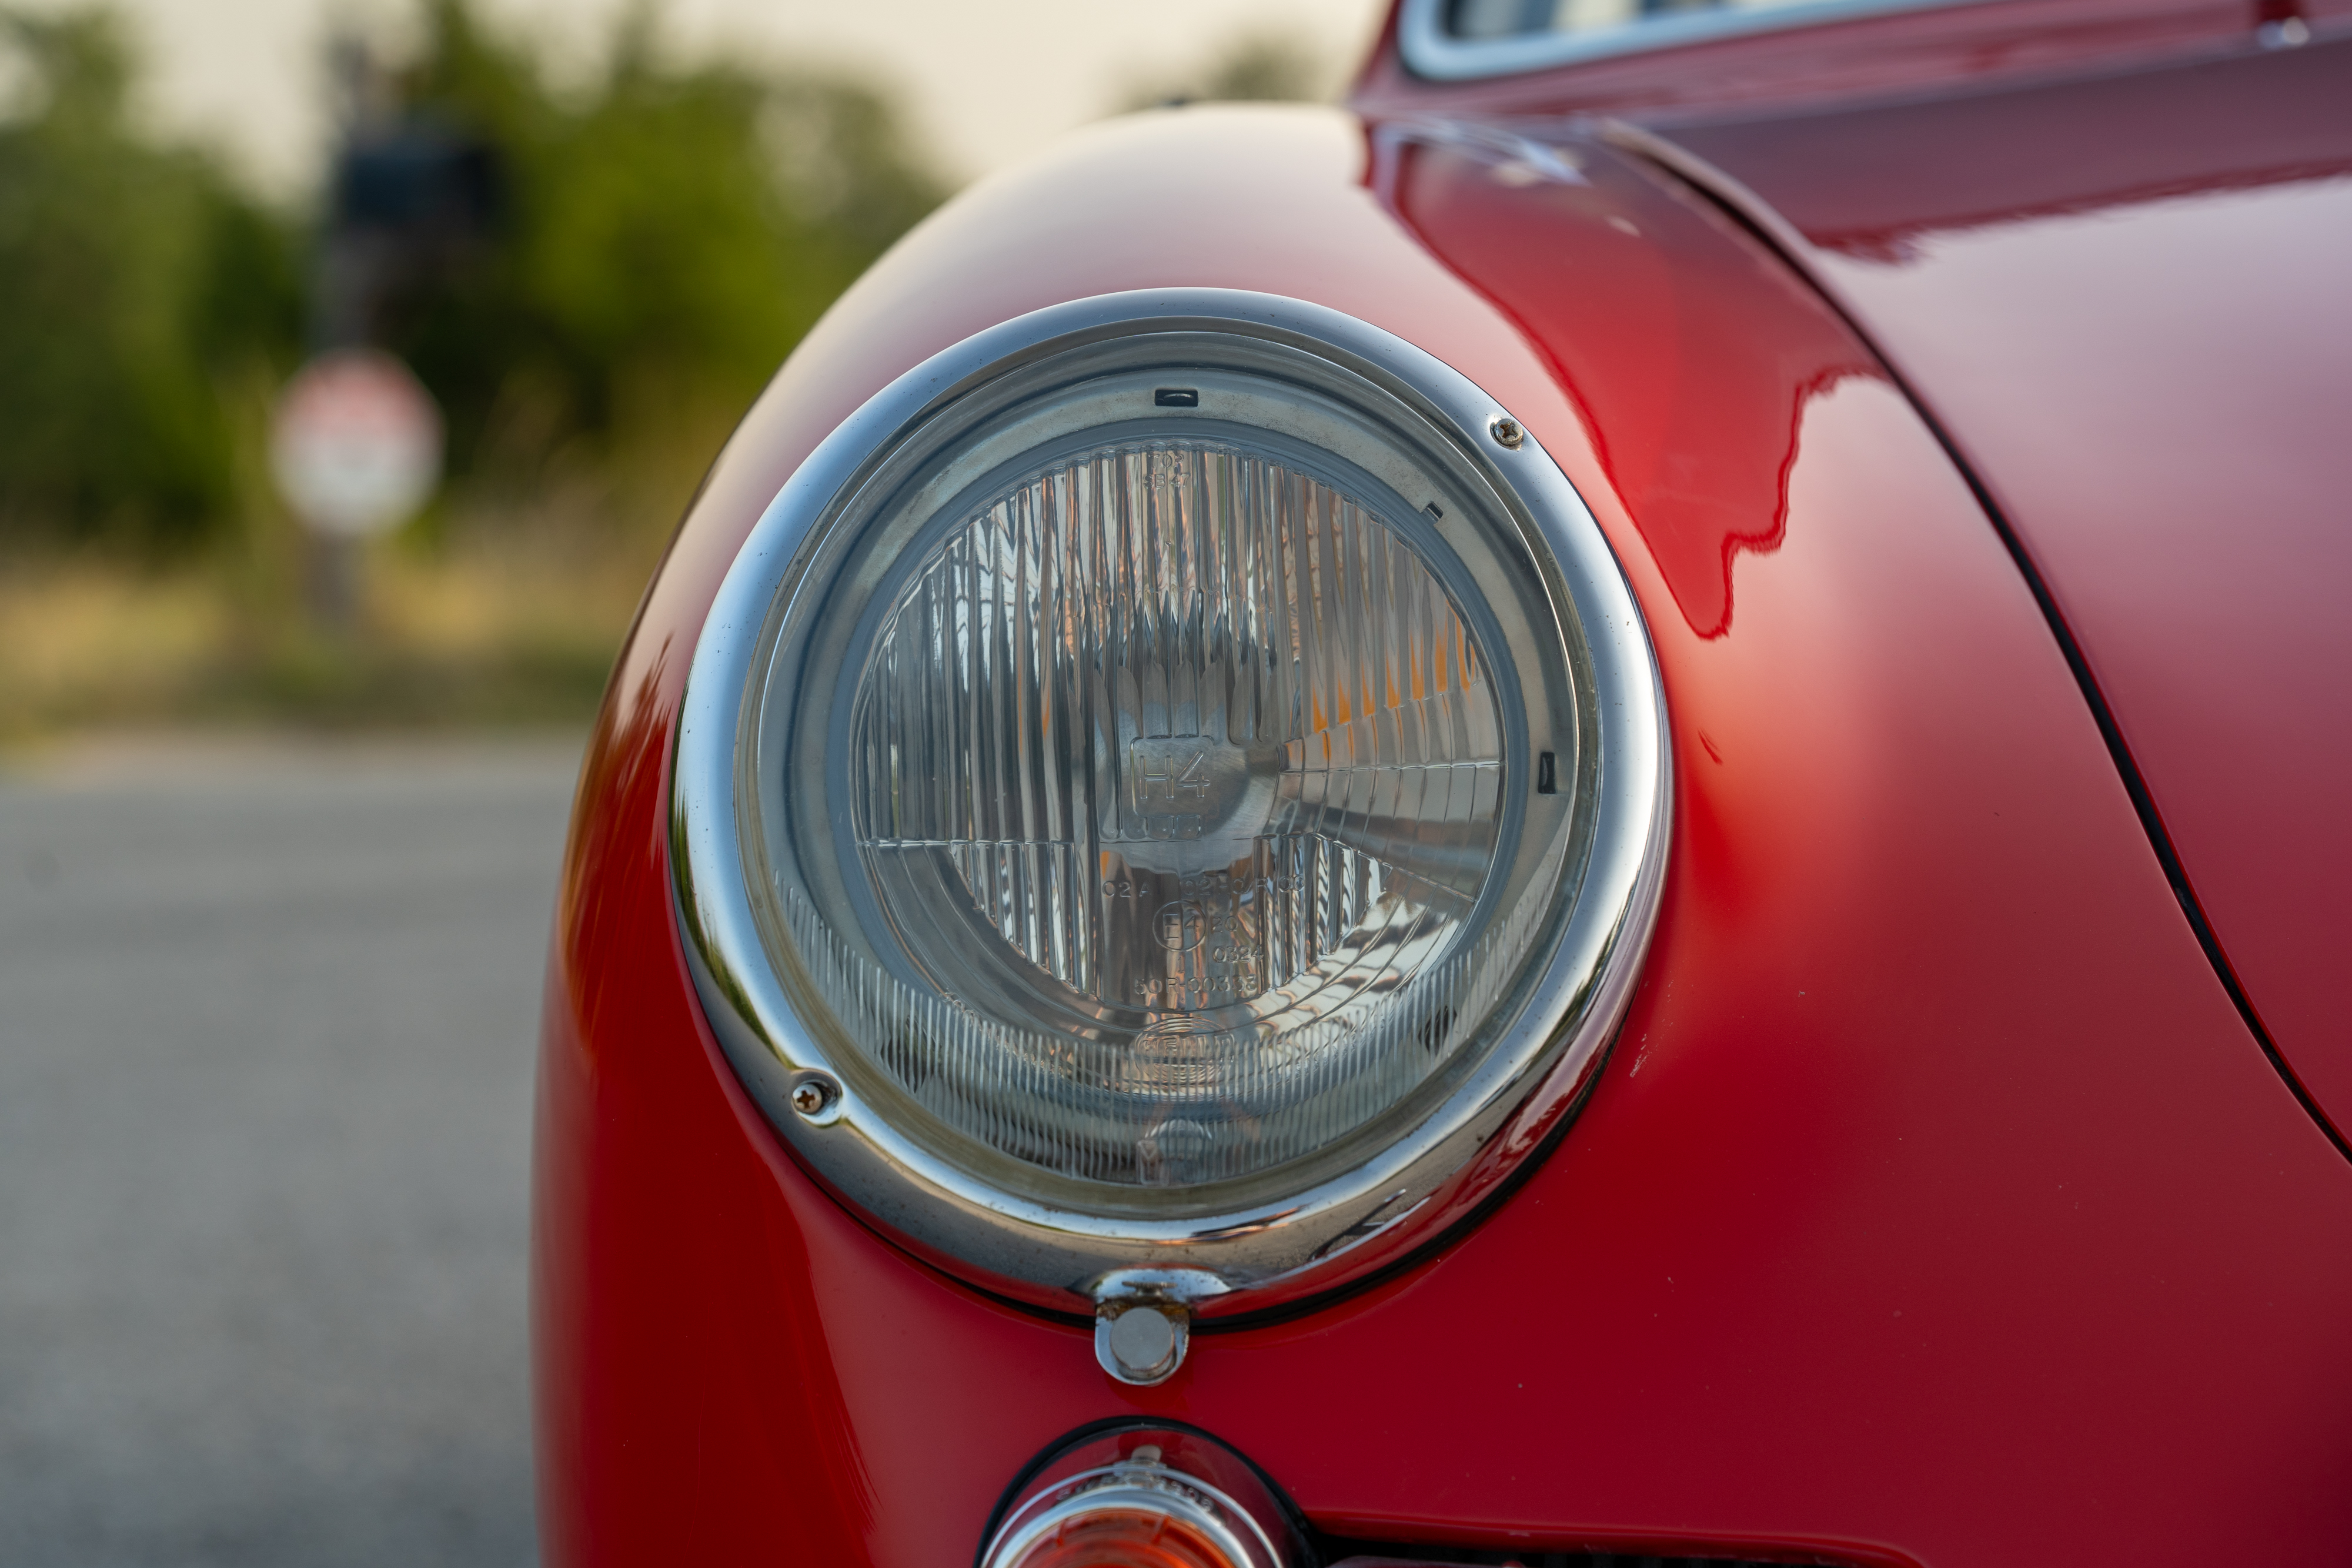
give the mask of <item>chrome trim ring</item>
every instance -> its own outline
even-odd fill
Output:
[[[1815,0],[1757,9],[1729,7],[1684,11],[1582,31],[1539,30],[1470,39],[1452,34],[1444,24],[1449,0],[1405,0],[1399,16],[1398,42],[1402,60],[1412,74],[1428,80],[1455,82],[1552,68],[1748,35],[1916,10],[1958,7],[1984,0]]]
[[[719,1044],[779,1134],[822,1182],[920,1255],[994,1291],[1045,1308],[1090,1313],[1105,1282],[1137,1270],[1180,1270],[1213,1283],[1189,1295],[1187,1310],[1205,1320],[1320,1293],[1385,1264],[1465,1218],[1511,1166],[1530,1155],[1593,1070],[1622,1020],[1655,916],[1668,841],[1670,768],[1661,684],[1642,616],[1603,536],[1562,472],[1530,434],[1507,445],[1492,433],[1522,426],[1468,380],[1428,354],[1360,319],[1297,300],[1229,290],[1149,290],[1078,300],[1008,321],[944,350],[872,398],[813,452],[756,523],[721,586],[696,648],[680,715],[672,796],[672,863],[688,965]],[[1309,357],[1391,401],[1532,547],[1542,587],[1576,638],[1579,789],[1591,791],[1580,869],[1546,915],[1558,933],[1503,1012],[1496,1041],[1430,1113],[1391,1143],[1276,1202],[1174,1218],[1087,1212],[1027,1198],[980,1180],[893,1125],[860,1095],[839,1054],[796,1010],[771,948],[775,897],[757,839],[761,781],[752,770],[781,617],[834,522],[870,486],[887,482],[893,454],[918,431],[977,405],[1005,378],[1063,355],[1142,347],[1188,335]]]

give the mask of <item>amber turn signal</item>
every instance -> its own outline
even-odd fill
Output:
[[[1006,1568],[1244,1568],[1197,1528],[1155,1510],[1121,1506],[1087,1510],[1066,1518],[1050,1534],[1036,1539]]]
[[[1297,1554],[1276,1544],[1296,1545],[1265,1485],[1235,1458],[1199,1435],[1154,1430],[1105,1437],[1066,1452],[1004,1521],[983,1556],[982,1568],[1290,1568]]]

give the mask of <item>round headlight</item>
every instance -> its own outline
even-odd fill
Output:
[[[790,1141],[838,1192],[933,1256],[1027,1299],[1068,1305],[1140,1269],[1193,1304],[1232,1306],[1335,1282],[1489,1188],[1506,1124],[1549,1125],[1609,1038],[1654,909],[1666,783],[1655,674],[1631,599],[1591,519],[1549,460],[1462,377],[1361,322],[1286,300],[1196,291],[1112,297],[1038,313],[960,345],[881,394],[814,454],[764,517],[721,591],[691,671],[675,792],[682,905],[707,1005],[732,1059]]]

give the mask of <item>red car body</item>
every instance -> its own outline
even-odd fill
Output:
[[[1439,84],[1408,71],[1391,27],[1346,110],[1194,109],[1116,121],[962,195],[886,256],[798,350],[720,456],[646,598],[593,737],[569,844],[546,1004],[538,1112],[535,1308],[541,1539],[550,1563],[770,1563],[910,1568],[970,1561],[1023,1467],[1087,1423],[1139,1414],[1201,1428],[1250,1457],[1328,1537],[1463,1553],[1596,1552],[1927,1565],[2343,1561],[2352,1543],[2352,1041],[2343,976],[2352,968],[2352,12],[2173,0],[1992,0],[1764,33],[1500,78]],[[674,901],[666,797],[681,687],[708,608],[750,527],[809,451],[871,393],[939,350],[1026,310],[1157,286],[1233,287],[1312,300],[1381,327],[1458,369],[1517,412],[1591,505],[1649,621],[1673,728],[1675,832],[1658,927],[1623,1030],[1576,1123],[1513,1197],[1411,1269],[1276,1322],[1208,1333],[1170,1382],[1127,1387],[1097,1368],[1087,1328],[987,1296],[908,1254],[826,1194],[781,1143],[718,1047],[688,976]]]

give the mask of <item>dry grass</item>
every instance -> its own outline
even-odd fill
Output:
[[[661,527],[607,527],[605,506],[476,509],[441,518],[438,540],[413,537],[373,543],[361,555],[357,603],[346,625],[325,625],[304,592],[312,546],[274,518],[240,543],[205,558],[163,568],[98,555],[31,554],[0,560],[0,743],[99,728],[246,727],[350,729],[581,725],[592,716],[612,660],[667,533]],[[671,486],[666,510],[637,516],[672,517],[688,486]]]
[[[0,745],[92,729],[219,727],[383,729],[583,725],[592,716],[620,641],[676,519],[739,411],[731,401],[675,391],[631,412],[626,440],[603,448],[516,442],[485,466],[511,476],[503,484],[477,478],[404,534],[367,545],[359,560],[357,601],[345,622],[327,624],[312,591],[318,549],[273,501],[260,462],[261,392],[239,440],[243,523],[205,556],[165,566],[100,551],[0,553]]]
[[[0,576],[0,737],[14,738],[91,727],[230,724],[353,727],[583,722],[591,713],[649,566],[635,551],[562,552],[461,547],[423,557],[380,548],[365,560],[361,604],[351,626],[332,630],[257,594],[237,574],[206,563],[158,571],[78,559],[21,561]]]
[[[82,561],[26,562],[0,580],[0,729],[19,731],[77,714],[106,711],[153,713],[182,698],[193,673],[210,664],[232,638],[235,612],[213,580],[193,574],[142,578]]]

